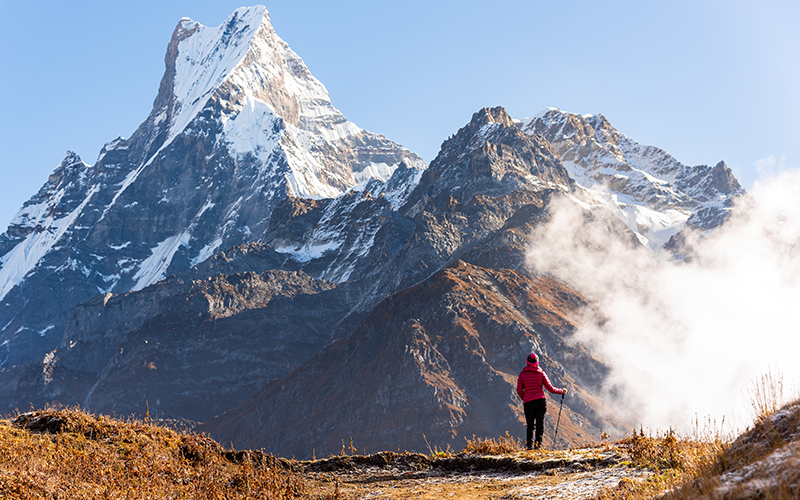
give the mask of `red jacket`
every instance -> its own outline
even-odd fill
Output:
[[[553,387],[546,374],[539,368],[538,363],[528,363],[527,366],[521,371],[518,377],[517,388],[517,393],[524,403],[539,399],[545,399],[544,389],[545,388],[550,392],[556,394],[564,394],[566,390]]]

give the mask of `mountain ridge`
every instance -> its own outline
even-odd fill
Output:
[[[745,192],[723,160],[712,167],[702,165],[691,167],[682,164],[660,148],[640,144],[617,131],[603,115],[582,115],[562,111],[557,108],[548,108],[533,116],[519,121],[522,130],[532,134],[540,134],[555,147],[571,175],[586,192],[584,199],[591,203],[606,205],[637,234],[642,243],[656,249],[662,247],[686,227],[702,230],[714,229],[726,219],[734,198]],[[649,220],[651,228],[647,228],[643,220]]]

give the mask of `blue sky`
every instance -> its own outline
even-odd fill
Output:
[[[333,104],[358,126],[377,132],[432,160],[443,140],[469,121],[472,113],[485,106],[504,106],[515,119],[529,116],[549,106],[580,113],[603,113],[616,128],[636,141],[661,147],[685,164],[712,164],[724,159],[747,188],[765,171],[800,166],[800,1],[555,2],[551,1],[327,1],[279,0],[265,3],[276,31],[302,57],[313,74],[328,88]],[[4,228],[25,200],[39,189],[68,149],[78,152],[89,165],[94,163],[102,145],[118,136],[129,137],[150,111],[164,67],[163,59],[172,30],[183,16],[209,26],[219,26],[235,8],[248,4],[223,0],[208,1],[68,2],[54,1],[24,2],[0,0],[0,53],[4,77],[0,79],[0,177],[0,227]]]

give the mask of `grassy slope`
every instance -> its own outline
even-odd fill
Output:
[[[30,412],[0,422],[0,498],[319,498],[359,498],[385,488],[379,498],[398,498],[412,494],[454,495],[465,498],[507,495],[516,475],[520,486],[534,482],[557,489],[588,470],[611,469],[614,486],[598,492],[597,488],[575,498],[625,499],[648,498],[797,498],[800,479],[800,402],[761,413],[753,427],[729,444],[717,434],[698,439],[680,438],[671,432],[649,437],[640,431],[622,441],[583,450],[522,452],[518,441],[510,437],[470,440],[462,451],[432,450],[430,455],[385,453],[364,457],[341,456],[308,462],[280,459],[260,452],[227,450],[206,436],[182,433],[140,421],[122,421],[73,410],[47,410]],[[504,480],[488,482],[474,474],[477,469],[506,474]]]
[[[762,499],[788,500],[800,498],[800,399],[766,412],[761,412],[752,426],[733,441],[719,450],[714,461],[697,471],[694,478],[668,494],[664,498],[677,499],[724,498],[728,500],[757,498]]]
[[[47,410],[23,414],[9,420],[0,421],[0,497],[5,498],[232,498],[291,498],[303,493],[304,485],[300,477],[285,468],[287,462],[259,453],[226,451],[217,443],[203,436],[179,433],[165,428],[136,421],[124,422],[71,410]]]

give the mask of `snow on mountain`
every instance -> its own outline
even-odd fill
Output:
[[[79,185],[85,181],[85,169],[89,167],[76,153],[68,152],[66,157],[51,175],[49,183],[16,214],[9,225],[10,232],[27,235],[19,244],[14,246],[0,258],[0,300],[36,266],[40,259],[46,255],[61,238],[75,221],[93,195],[97,192],[98,186],[91,187],[77,206],[64,214],[65,197],[70,195],[71,184],[59,182],[63,172],[78,172],[75,182]]]
[[[190,239],[190,233],[186,231],[177,235],[171,236],[159,243],[156,247],[152,249],[152,253],[149,257],[142,261],[133,277],[136,283],[130,290],[139,290],[166,277],[167,270],[176,251],[182,246],[188,246]]]
[[[239,156],[254,155],[267,163],[279,143],[285,152],[290,169],[284,174],[292,196],[332,198],[371,178],[388,179],[397,163],[361,161],[357,158],[348,169],[329,158],[353,146],[369,149],[398,148],[381,137],[370,134],[346,119],[331,103],[327,90],[309,71],[303,62],[275,32],[264,6],[237,9],[225,23],[215,28],[209,28],[187,19],[182,20],[175,36],[179,39],[173,87],[175,113],[170,121],[168,140],[182,132],[204,107],[208,100],[216,95],[223,103],[221,115],[217,118],[223,125],[223,133],[219,140],[226,142],[231,153]],[[424,162],[414,158],[413,165],[418,168],[425,168]],[[357,143],[367,141],[364,147]]]
[[[0,368],[38,361],[59,346],[76,306],[102,294],[122,295],[133,290],[148,296],[151,285],[203,263],[232,248],[261,248],[248,254],[273,269],[301,270],[312,278],[347,284],[355,309],[365,312],[385,297],[427,278],[456,258],[473,258],[482,265],[520,267],[528,229],[546,216],[545,206],[552,193],[566,193],[587,206],[607,205],[644,243],[658,249],[686,224],[708,229],[722,220],[732,198],[743,191],[725,165],[687,167],[656,147],[642,146],[616,131],[601,115],[576,115],[553,109],[515,123],[502,108],[484,109],[445,143],[430,169],[419,157],[381,135],[368,132],[350,122],[332,105],[325,87],[313,77],[301,59],[274,33],[265,7],[239,8],[219,27],[206,27],[186,18],[179,22],[167,47],[163,77],[151,113],[129,139],[117,138],[103,147],[94,166],[69,153],[39,192],[26,203],[0,238]]]
[[[642,243],[656,249],[664,245],[701,211],[711,211],[715,215],[704,222],[698,220],[697,226],[703,228],[712,227],[720,223],[729,209],[732,198],[744,192],[723,161],[715,166],[686,166],[661,149],[640,144],[617,131],[603,115],[568,113],[555,108],[548,108],[531,117],[519,120],[520,126],[527,134],[541,134],[558,150],[563,164],[571,176],[582,189],[579,194],[583,200],[608,207],[637,235]]]
[[[220,86],[244,57],[265,13],[261,8],[248,9],[238,9],[226,23],[216,28],[209,28],[187,18],[182,19],[176,30],[176,36],[181,40],[178,45],[178,53],[175,62],[175,75],[173,85],[176,111],[171,120],[167,142],[181,133],[204,107],[214,91]]]
[[[167,119],[147,122],[132,140],[110,143],[94,168],[73,161],[37,199],[44,200],[64,182],[81,187],[61,210],[68,215],[86,199],[94,176],[105,180],[73,224],[93,229],[76,233],[57,260],[51,252],[41,260],[55,270],[34,289],[34,272],[7,295],[28,301],[21,314],[8,320],[0,350],[0,365],[33,359],[13,383],[7,382],[15,370],[0,370],[0,402],[82,404],[96,411],[149,409],[160,417],[202,421],[236,406],[205,431],[218,432],[242,446],[264,446],[290,454],[309,453],[294,446],[317,438],[319,427],[375,444],[387,440],[420,448],[419,434],[381,430],[377,408],[401,409],[412,428],[439,429],[436,439],[445,443],[476,433],[499,434],[519,424],[521,408],[513,390],[516,372],[510,369],[533,348],[544,355],[558,384],[569,385],[574,399],[564,416],[578,437],[631,428],[626,411],[606,420],[609,410],[597,396],[607,385],[608,367],[581,346],[568,341],[588,303],[581,293],[525,265],[532,235],[557,217],[558,200],[568,197],[600,216],[581,218],[626,243],[633,242],[631,227],[645,244],[658,247],[699,212],[726,203],[736,185],[723,167],[683,167],[659,150],[630,143],[594,115],[542,114],[538,122],[515,122],[502,107],[484,108],[442,145],[440,153],[425,171],[413,166],[413,155],[396,155],[376,136],[362,133],[349,137],[312,133],[313,127],[345,126],[276,114],[283,93],[258,97],[232,86],[235,67],[189,124],[165,146],[171,109],[177,110],[169,69],[153,117],[165,105]],[[308,177],[335,191],[330,179],[352,179],[353,186],[337,197],[293,196],[293,162],[306,161]],[[64,302],[71,307],[83,295],[96,294],[79,304],[66,327],[45,313]],[[286,387],[309,387],[308,375],[326,380],[305,398],[287,397]],[[313,410],[332,393],[348,414]],[[363,381],[372,381],[379,401],[364,401]],[[311,168],[318,158],[332,163],[321,176]],[[112,198],[117,201],[100,221],[95,220]],[[400,380],[399,398],[386,398]],[[609,204],[625,224],[606,213]],[[60,332],[61,345],[46,343]],[[35,230],[18,228],[19,239]],[[168,53],[180,52],[175,38]],[[541,245],[554,243],[541,233]]]

